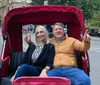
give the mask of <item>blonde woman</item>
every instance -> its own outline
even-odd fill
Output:
[[[36,44],[32,43],[29,43],[29,46],[23,59],[23,64],[20,66],[11,80],[12,83],[13,81],[13,80],[19,77],[26,76],[47,76],[46,72],[51,69],[52,69],[53,65],[53,61],[55,53],[54,45],[50,44],[48,40],[48,33],[45,28],[46,27],[39,25],[41,26],[37,26],[35,33],[35,36]],[[29,37],[27,36],[24,38],[26,39]]]

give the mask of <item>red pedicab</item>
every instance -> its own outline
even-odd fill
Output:
[[[37,25],[51,25],[55,23],[56,22],[61,22],[65,24],[66,25],[67,23],[67,28],[68,36],[73,37],[77,39],[81,40],[81,34],[84,34],[85,30],[84,19],[83,15],[80,9],[77,8],[72,6],[52,5],[47,5],[49,6],[31,6],[19,8],[16,8],[9,11],[5,17],[4,20],[2,27],[2,30],[3,44],[0,59],[0,63],[1,69],[0,71],[1,85],[11,85],[7,82],[9,82],[11,77],[19,65],[23,56],[24,56],[23,48],[22,27],[24,25],[30,24]],[[47,79],[49,83],[46,83],[50,85],[55,85],[58,83],[59,85],[63,85],[63,84],[68,85],[70,85],[70,81],[68,79],[64,79],[59,77],[51,78],[48,77],[48,78],[30,77],[21,77],[23,78],[19,78],[13,82],[17,84],[15,85],[22,85],[21,81],[22,82],[24,82],[24,84],[25,85],[27,84],[27,82],[32,82],[27,85],[34,85],[34,83],[35,81],[32,80],[36,80],[43,81],[39,83],[38,84],[41,85],[46,85],[43,82],[48,82],[43,80]],[[89,75],[90,69],[89,59],[88,52],[82,52],[76,51],[77,60],[78,68],[82,69],[86,72],[85,73]],[[55,84],[51,83],[53,82],[56,82]],[[56,79],[55,80],[55,81],[52,80]],[[27,81],[26,84],[25,81],[26,81]],[[58,82],[56,81],[60,81]],[[62,84],[61,83],[62,80]],[[35,83],[36,85],[37,83]]]

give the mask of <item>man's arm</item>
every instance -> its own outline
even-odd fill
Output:
[[[75,40],[74,44],[74,48],[77,50],[81,51],[85,51],[89,50],[90,46],[90,42],[91,38],[90,40],[90,34],[89,36],[87,29],[84,34],[84,36],[82,36],[82,40],[83,38],[82,42],[78,40]]]
[[[88,30],[86,30],[83,37],[83,41],[85,42],[89,42],[90,40],[90,36],[88,32]]]

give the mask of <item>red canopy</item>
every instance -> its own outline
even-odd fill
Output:
[[[4,40],[4,35],[7,34],[8,36],[6,40],[6,45],[4,53],[4,57],[8,56],[10,54],[10,50],[12,50],[14,52],[19,52],[23,50],[22,43],[23,42],[22,39],[22,25],[29,24],[33,24],[38,25],[36,24],[50,25],[54,24],[56,22],[61,22],[65,24],[67,24],[68,34],[68,36],[73,37],[77,39],[80,39],[80,33],[82,28],[82,30],[83,34],[85,30],[84,21],[83,15],[81,11],[81,10],[75,7],[71,6],[51,5],[53,6],[50,5],[46,6],[30,6],[26,7],[18,8],[13,9],[8,12],[5,17],[4,20],[2,28],[2,32],[3,38]]]
[[[77,24],[79,24],[83,31],[84,31],[85,26],[84,25],[84,20],[82,12],[77,8],[72,6],[54,5],[50,6],[52,5],[49,5],[45,6],[33,6],[18,8],[16,8],[8,12],[4,19],[3,27],[2,29],[3,37],[6,29],[6,28],[10,30],[11,29],[12,29],[11,25],[12,25],[14,30],[16,26],[18,27],[17,30],[19,28],[18,24],[30,24],[28,23],[37,24],[52,24],[56,22],[60,22],[67,23],[72,25]]]

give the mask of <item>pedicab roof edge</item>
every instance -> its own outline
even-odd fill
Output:
[[[50,11],[61,12],[65,13],[66,12],[74,13],[77,17],[80,23],[81,27],[84,33],[85,29],[84,20],[84,18],[82,13],[81,10],[76,7],[72,6],[57,5],[46,5],[48,6],[42,5],[38,5],[40,6],[30,6],[18,8],[15,8],[9,11],[6,15],[4,19],[3,25],[2,28],[2,36],[4,36],[5,31],[7,27],[6,26],[10,19],[16,15],[27,14],[32,12],[36,13],[42,11],[40,12],[45,11]]]

